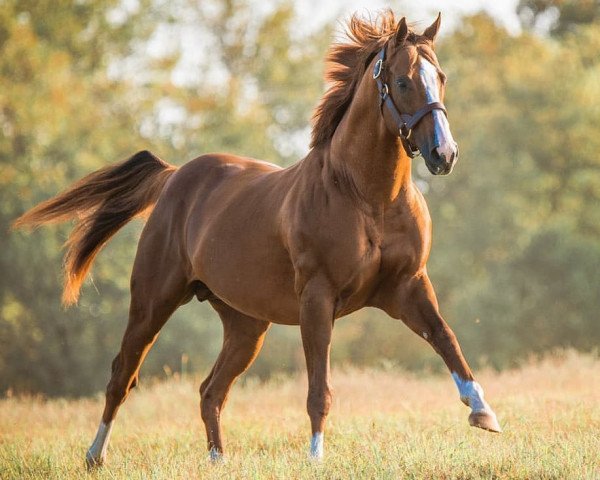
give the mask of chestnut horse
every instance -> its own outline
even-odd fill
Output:
[[[440,25],[440,17],[420,35],[410,30],[404,17],[398,23],[389,11],[373,22],[353,17],[348,26],[348,42],[331,46],[325,78],[333,83],[316,110],[310,151],[305,158],[288,168],[228,154],[205,154],[177,169],[144,150],[123,162],[92,173],[64,192],[26,212],[15,224],[21,226],[74,219],[76,224],[67,244],[64,302],[75,302],[82,282],[96,254],[117,230],[136,216],[151,211],[139,242],[132,275],[129,320],[118,356],[114,359],[100,427],[86,457],[89,466],[103,464],[117,410],[137,382],[140,366],[171,313],[194,297],[210,303],[220,316],[224,329],[223,347],[207,379],[200,385],[201,415],[206,428],[210,457],[217,460],[224,452],[219,419],[233,381],[249,367],[257,355],[271,323],[300,326],[309,380],[307,408],[312,430],[310,456],[322,458],[325,423],[332,400],[329,365],[332,330],[336,319],[366,306],[378,307],[425,339],[441,355],[457,385],[461,400],[471,408],[469,424],[499,433],[500,426],[462,354],[455,335],[439,313],[437,300],[425,267],[431,245],[431,221],[424,198],[411,180],[411,158],[419,150],[432,174],[448,174],[457,160],[458,148],[451,134],[443,102],[446,80],[434,52],[434,41]]]

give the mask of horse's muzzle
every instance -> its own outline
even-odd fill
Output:
[[[423,155],[427,167],[433,175],[446,175],[451,173],[454,165],[458,159],[459,153],[458,145],[454,142],[450,145],[445,145],[442,147],[437,146],[431,149],[428,155]]]

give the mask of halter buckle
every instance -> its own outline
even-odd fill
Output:
[[[382,72],[383,68],[383,59],[379,58],[375,64],[373,71],[373,79],[375,79],[375,80],[379,78]]]
[[[382,86],[380,94],[381,96],[382,101],[384,101],[389,94],[389,89],[387,84],[385,82]]]

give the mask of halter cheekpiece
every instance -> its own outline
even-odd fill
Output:
[[[406,151],[411,159],[419,152],[418,148],[414,148],[409,139],[413,128],[429,113],[435,110],[440,110],[447,115],[445,106],[440,102],[434,102],[428,103],[417,111],[412,115],[400,113],[389,93],[389,86],[382,80],[382,75],[385,69],[384,65],[386,54],[387,43],[379,53],[373,69],[373,79],[376,81],[380,97],[380,109],[383,115],[382,109],[384,104],[388,109],[394,120],[398,128],[398,135],[402,140]]]

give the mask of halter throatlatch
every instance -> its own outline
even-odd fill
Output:
[[[412,115],[400,113],[389,93],[389,88],[382,78],[386,53],[386,44],[378,54],[378,58],[373,69],[373,78],[376,82],[380,96],[380,110],[382,110],[384,104],[388,109],[394,120],[398,128],[398,135],[401,139],[405,149],[411,159],[419,152],[418,148],[413,148],[413,144],[409,140],[413,128],[429,113],[435,110],[440,110],[447,115],[445,106],[440,102],[434,102],[428,103],[423,107],[418,110]]]

